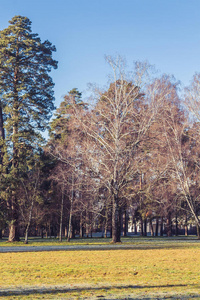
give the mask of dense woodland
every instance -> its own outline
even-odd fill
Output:
[[[154,235],[163,234],[163,228],[168,236],[172,236],[172,224],[177,235],[181,226],[185,227],[185,235],[189,224],[196,226],[198,238],[200,238],[200,201],[199,197],[200,183],[200,74],[196,73],[188,87],[183,87],[171,76],[157,73],[147,62],[136,62],[130,73],[121,58],[105,57],[111,69],[107,88],[101,89],[96,86],[92,87],[91,97],[84,101],[81,93],[76,87],[68,92],[58,108],[54,108],[54,85],[49,74],[52,68],[57,69],[57,62],[53,58],[53,53],[57,49],[48,41],[41,42],[39,36],[31,32],[31,22],[27,17],[15,16],[8,27],[0,32],[0,208],[0,237],[8,235],[8,241],[18,241],[23,235],[27,244],[29,235],[47,236],[65,237],[69,240],[76,235],[89,236],[96,231],[100,231],[104,237],[111,236],[113,242],[120,242],[121,233],[126,235],[128,221],[140,224],[142,236],[147,234],[146,227],[148,222]],[[48,128],[49,132],[48,142],[44,140],[42,132]],[[151,222],[156,224],[155,231]]]

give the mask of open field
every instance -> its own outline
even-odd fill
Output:
[[[132,242],[132,249],[92,250],[80,250],[77,243],[77,250],[71,251],[32,252],[20,253],[0,253],[0,299],[83,299],[87,298],[92,299],[147,299],[151,298],[160,299],[165,299],[171,297],[175,299],[183,299],[200,298],[200,242],[192,238],[188,239],[176,238],[169,239],[163,238],[159,239],[151,238],[135,238]]]

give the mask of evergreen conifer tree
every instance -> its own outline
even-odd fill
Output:
[[[49,136],[50,134],[50,142],[56,141],[56,143],[63,144],[67,143],[70,136],[70,130],[72,130],[71,126],[70,125],[70,120],[72,124],[74,122],[72,122],[74,111],[74,106],[75,104],[77,108],[80,108],[87,109],[87,104],[82,101],[82,95],[78,90],[77,88],[72,88],[66,96],[65,94],[64,100],[61,102],[60,107],[58,107],[56,111],[53,119],[50,125]]]
[[[0,32],[0,92],[3,110],[3,124],[0,124],[5,130],[4,153],[2,163],[2,172],[5,176],[1,181],[5,185],[1,187],[2,197],[6,199],[9,212],[9,241],[19,240],[18,227],[18,220],[19,216],[17,188],[19,184],[19,179],[22,168],[24,170],[26,163],[31,152],[36,151],[38,141],[41,137],[40,130],[45,130],[48,121],[54,108],[53,99],[54,101],[53,87],[54,85],[51,78],[48,74],[52,68],[57,68],[57,62],[52,59],[52,53],[56,51],[55,47],[48,41],[41,42],[37,34],[33,34],[31,30],[31,22],[27,17],[15,16],[10,22],[8,27]]]

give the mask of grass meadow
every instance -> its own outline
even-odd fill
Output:
[[[0,299],[117,299],[188,299],[193,298],[200,299],[200,242],[194,238],[138,238],[123,238],[123,243],[132,247],[127,249],[89,250],[78,250],[79,244],[102,244],[106,245],[109,241],[102,239],[75,240],[71,241],[71,245],[77,245],[77,250],[41,252],[0,253]],[[32,240],[29,245],[60,245],[57,241],[50,240],[42,242]],[[11,244],[1,241],[0,246],[16,246],[23,245],[23,243]],[[62,244],[70,245],[65,240]]]

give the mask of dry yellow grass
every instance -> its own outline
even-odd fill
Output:
[[[109,286],[113,287],[100,292],[102,295],[118,293],[120,288],[120,292],[133,293],[136,295],[142,295],[152,293],[178,293],[186,294],[198,292],[200,287],[200,247],[191,248],[190,247],[182,249],[121,250],[89,251],[64,251],[54,252],[0,253],[0,284],[1,288],[14,287],[21,286],[25,287],[36,286],[44,286],[49,287],[57,285],[64,286],[73,287],[77,285],[77,290],[70,295],[74,295],[80,290],[80,294],[90,295],[91,291],[84,290],[79,286],[89,285],[93,287]],[[28,297],[24,298],[21,295],[19,299],[29,299]],[[49,298],[43,297],[46,299],[53,299],[49,293]],[[56,298],[54,293],[54,299],[62,299]],[[33,299],[40,299],[35,297]]]

